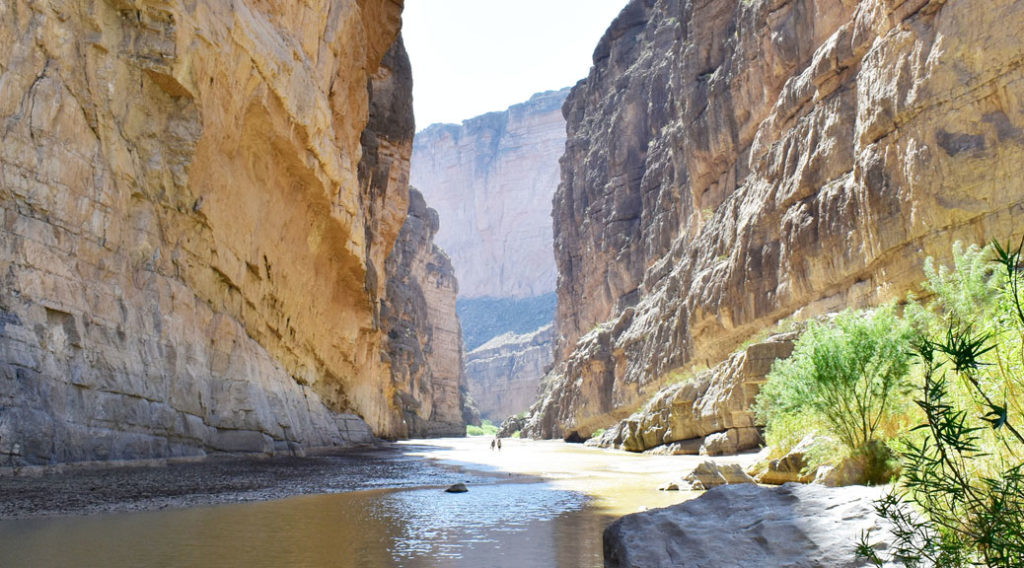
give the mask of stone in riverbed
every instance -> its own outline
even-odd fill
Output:
[[[674,506],[625,516],[612,524],[604,532],[605,566],[609,568],[666,566],[682,567],[737,566],[785,566],[797,568],[826,566],[836,568],[861,566],[854,552],[862,531],[871,529],[870,542],[879,552],[891,546],[891,536],[873,510],[873,501],[882,495],[882,489],[865,487],[829,488],[813,485],[788,484],[777,488],[766,488],[753,485],[738,485],[718,487],[693,500]]]
[[[457,483],[448,487],[444,492],[451,493],[464,493],[468,492],[467,486],[463,483]]]

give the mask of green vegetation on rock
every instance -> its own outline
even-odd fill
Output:
[[[1024,279],[1021,251],[996,244],[985,249],[955,245],[952,268],[926,261],[924,290],[930,295],[926,304],[909,297],[900,314],[893,305],[870,311],[846,311],[827,323],[812,322],[796,343],[792,358],[776,362],[757,400],[758,417],[765,422],[768,443],[784,450],[800,443],[814,430],[822,439],[808,461],[811,466],[852,458],[861,460],[865,481],[882,482],[896,474],[894,490],[877,504],[877,512],[892,523],[897,543],[882,557],[865,534],[857,551],[875,566],[890,565],[951,567],[1024,567],[1024,406],[1024,307],[1021,296]]]
[[[1024,311],[1021,301],[1021,248],[1014,251],[996,244],[986,250],[954,248],[955,269],[934,269],[931,262],[926,265],[927,289],[936,296],[926,310],[913,303],[906,316],[927,324],[930,338],[919,342],[914,349],[923,372],[916,403],[921,411],[920,424],[903,437],[899,452],[904,471],[894,491],[876,505],[879,514],[893,523],[897,543],[886,560],[870,546],[868,535],[863,536],[857,552],[879,567],[888,560],[908,566],[967,567],[1024,567],[1024,437],[1019,429],[1024,413]]]
[[[808,431],[808,425],[818,425],[824,434],[834,440],[845,454],[860,461],[868,482],[885,482],[891,474],[886,444],[903,414],[909,387],[909,348],[913,333],[910,325],[897,316],[893,305],[871,311],[845,311],[828,323],[811,322],[795,344],[793,356],[776,362],[757,400],[756,414],[766,425],[766,439],[770,445],[795,446]]]
[[[466,428],[466,436],[495,436],[499,430],[498,426],[494,425],[490,420],[485,419],[481,421],[481,426],[467,425]]]

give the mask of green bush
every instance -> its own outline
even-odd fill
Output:
[[[493,424],[490,420],[484,419],[479,427],[471,425],[466,425],[466,436],[496,436],[499,428]]]
[[[811,322],[796,343],[791,357],[775,363],[757,399],[755,411],[765,427],[769,443],[778,442],[780,437],[792,438],[783,443],[796,444],[795,431],[808,432],[807,425],[818,424],[852,455],[862,459],[869,482],[886,481],[889,474],[886,464],[885,442],[896,433],[909,389],[909,349],[913,333],[910,324],[896,316],[894,307],[888,306],[870,312],[846,310],[829,323]]]
[[[915,350],[923,366],[923,382],[917,404],[923,412],[923,421],[906,439],[899,454],[905,469],[895,490],[875,505],[879,514],[893,523],[896,542],[889,560],[908,566],[968,567],[1024,567],[1024,438],[1016,426],[1021,423],[1022,352],[1024,348],[1024,309],[1021,304],[1021,251],[995,245],[991,250],[996,262],[984,264],[985,250],[954,248],[955,270],[926,268],[929,280],[926,287],[934,293],[932,329],[934,339],[919,342]],[[885,563],[863,536],[857,552],[879,567]]]

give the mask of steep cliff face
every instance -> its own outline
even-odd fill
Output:
[[[520,335],[509,333],[496,337],[465,355],[466,385],[482,416],[498,423],[508,417],[525,411],[536,402],[540,380],[544,375],[553,361],[553,325],[549,324],[533,332]]]
[[[565,122],[560,109],[569,89],[536,94],[527,102],[464,121],[461,125],[441,124],[432,125],[416,135],[413,152],[411,180],[441,216],[442,225],[437,237],[439,245],[452,256],[463,298],[489,297],[510,298],[533,297],[554,291],[556,271],[551,249],[550,201],[559,179],[558,157],[562,154],[565,142]]]
[[[403,436],[423,437],[465,435],[460,389],[462,380],[462,345],[461,332],[455,309],[458,288],[451,261],[432,241],[439,227],[438,213],[427,207],[421,194],[412,188],[408,213],[397,242],[387,261],[387,301],[382,311],[383,328],[387,336],[395,399],[393,404],[402,410]]]
[[[387,285],[380,272],[408,209],[406,182],[412,135],[408,67],[397,38],[402,4],[399,0],[204,3],[145,0],[67,2],[22,0],[0,4],[0,208],[0,274],[0,450],[13,464],[197,454],[210,450],[270,451],[339,444],[369,435],[363,418],[378,435],[394,437],[405,433],[386,361],[378,310]]]
[[[1024,23],[1024,7],[1010,0],[993,0],[982,9],[969,3],[938,0],[635,0],[624,9],[596,48],[591,75],[574,89],[567,102],[568,139],[554,211],[555,248],[559,270],[558,371],[549,378],[550,396],[538,409],[531,433],[545,437],[588,432],[624,416],[659,386],[668,370],[696,362],[714,364],[744,339],[784,317],[881,302],[917,288],[925,256],[945,257],[954,239],[976,242],[1013,236],[1024,203],[1022,90],[1024,49],[1011,33]]]

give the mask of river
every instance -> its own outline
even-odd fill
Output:
[[[427,567],[598,567],[603,565],[601,533],[606,525],[624,513],[681,502],[696,495],[690,492],[659,492],[655,487],[695,464],[698,458],[634,455],[552,442],[505,440],[501,452],[489,450],[489,439],[471,438],[397,443],[398,451],[359,456],[358,466],[338,466],[333,474],[343,481],[314,483],[328,493],[295,495],[267,500],[241,492],[237,498],[255,501],[144,511],[0,520],[0,567],[197,567],[202,566],[295,567]],[[469,493],[445,494],[444,486],[466,481]],[[318,489],[305,487],[301,494]]]

